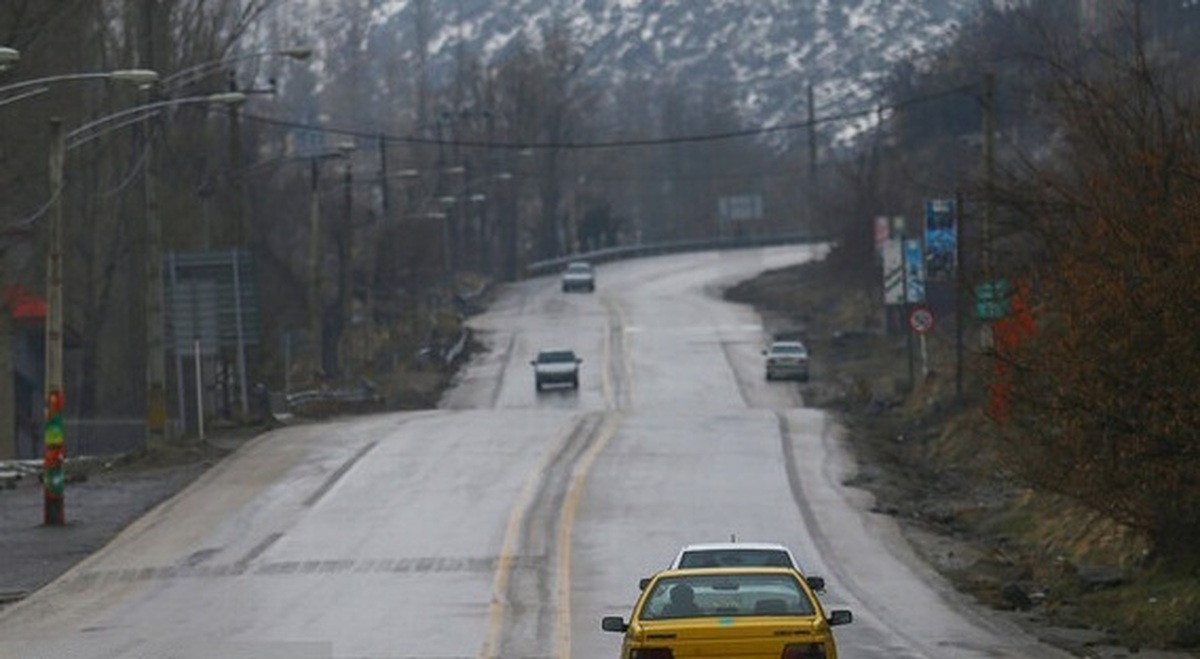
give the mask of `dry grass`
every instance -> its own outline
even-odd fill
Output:
[[[975,364],[966,365],[964,395],[958,396],[954,373],[954,346],[934,341],[927,344],[933,375],[908,388],[908,353],[905,338],[882,335],[882,312],[861,289],[847,289],[838,275],[818,264],[767,273],[759,279],[730,289],[729,298],[753,305],[780,326],[799,327],[814,346],[814,367],[823,371],[806,392],[809,402],[839,412],[848,426],[861,461],[883,471],[863,481],[896,515],[927,528],[977,544],[980,559],[968,569],[946,572],[961,588],[998,607],[1012,608],[1001,594],[1007,584],[1047,597],[1041,606],[1045,615],[1060,622],[1104,628],[1147,647],[1200,648],[1200,576],[1193,567],[1169,567],[1148,562],[1149,544],[1143,535],[1061,497],[1020,487],[1005,469],[1005,446],[996,439],[990,421],[979,412],[982,386]],[[1080,569],[1099,568],[1126,575],[1121,583],[1097,587],[1080,578]],[[838,343],[833,340],[838,332],[860,332],[855,341]],[[931,520],[930,509],[942,517]]]

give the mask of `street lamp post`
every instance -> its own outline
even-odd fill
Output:
[[[455,212],[459,199],[453,195],[443,195],[438,200],[444,209],[441,213],[442,224],[443,270],[447,283],[453,288],[456,277],[456,270],[452,242],[452,233],[450,224]]]
[[[65,523],[65,510],[62,463],[66,453],[62,418],[64,403],[62,351],[63,344],[62,245],[63,240],[62,199],[64,165],[66,152],[116,129],[147,119],[166,107],[188,104],[237,102],[239,98],[226,94],[151,103],[124,110],[89,122],[64,135],[60,119],[51,120],[52,137],[49,160],[51,192],[48,223],[46,354],[46,426],[44,434],[44,517],[46,525],[61,525]],[[149,252],[147,256],[148,297],[157,301],[153,311],[158,314],[156,335],[149,340],[151,351],[147,361],[163,370],[161,382],[165,381],[165,358],[162,354],[163,340],[161,316],[162,266],[157,249],[158,224],[156,199],[152,196],[153,185],[148,185],[146,208]],[[155,169],[150,139],[147,143],[147,178],[152,177]],[[163,387],[162,408],[165,420],[165,387]],[[147,304],[147,317],[151,315],[151,305]],[[148,422],[154,409],[148,410]]]
[[[320,161],[327,158],[341,158],[348,159],[352,148],[349,144],[343,144],[335,151],[312,156],[310,167],[309,261],[310,281],[308,306],[309,320],[309,331],[314,350],[314,360],[323,373],[327,365],[325,357],[321,286],[321,227],[319,183]]]
[[[310,48],[296,47],[283,49],[269,50],[219,58],[188,66],[165,77],[160,86],[160,93],[169,98],[203,79],[229,69],[231,76],[230,90],[225,94],[229,115],[229,145],[231,164],[235,170],[243,165],[242,135],[239,108],[253,90],[239,91],[232,79],[232,65],[243,61],[273,57],[284,57],[297,60],[307,60],[313,52]],[[163,318],[161,304],[162,272],[161,262],[148,264],[149,268],[159,269],[157,273],[148,273],[149,286],[147,295],[154,295],[153,288],[158,287],[158,301],[147,297],[147,346],[150,353],[147,376],[147,392],[148,430],[151,437],[161,436],[165,430],[166,401],[165,390],[165,360],[161,366],[156,362],[165,359],[165,345],[154,345],[160,339]],[[246,191],[239,177],[232,177],[230,181],[234,206],[232,217],[232,240],[239,248],[248,240],[251,233],[247,227],[248,216]],[[250,413],[246,386],[246,360],[243,347],[239,341],[237,360],[241,386],[240,398],[243,415]],[[146,207],[158,206],[147,177]],[[151,245],[161,246],[161,234]],[[155,230],[148,227],[148,233],[153,234]]]
[[[310,341],[313,347],[313,357],[316,370],[323,373],[323,332],[321,307],[320,270],[321,227],[318,180],[319,176],[319,158],[314,157],[311,162],[309,232],[309,259],[310,277],[308,310],[309,314],[309,327]]]
[[[63,185],[63,173],[66,148],[61,119],[53,118],[51,122],[50,179],[52,204],[48,224],[47,287],[45,341],[45,392],[46,418],[43,436],[44,452],[43,465],[44,525],[65,525],[65,514],[63,462],[65,455],[63,424],[64,401],[62,352],[63,348],[62,271],[62,206],[60,198]]]
[[[337,332],[333,350],[328,361],[335,372],[343,371],[345,365],[337,358],[338,352],[337,348],[345,332],[345,327],[350,320],[351,304],[351,267],[350,262],[353,255],[354,232],[353,227],[353,170],[351,154],[357,147],[352,141],[341,142],[338,148],[343,154],[343,195],[344,217],[339,229],[335,234],[338,262],[337,307],[336,328]]]
[[[170,94],[181,90],[207,77],[226,69],[232,64],[244,61],[278,56],[298,60],[307,60],[313,53],[312,49],[303,47],[291,48],[263,51],[211,60],[193,65],[175,72],[163,78],[161,86],[163,93]]]
[[[144,307],[146,339],[146,440],[150,441],[166,439],[167,406],[164,312],[164,290],[162,252],[162,230],[159,214],[157,191],[157,152],[153,125],[145,131],[144,155],[146,168],[143,179],[144,216],[146,237]],[[197,413],[200,425],[203,419],[203,410],[198,408]],[[197,368],[197,380],[201,376]],[[197,354],[197,365],[200,358]]]
[[[144,185],[146,236],[146,270],[145,303],[147,356],[146,361],[146,428],[148,440],[164,439],[166,435],[167,401],[166,390],[166,372],[162,246],[162,230],[157,197],[157,154],[154,145],[154,136],[150,130],[147,135],[145,148],[146,170]],[[143,106],[144,109],[168,107],[194,103],[234,105],[246,101],[243,93],[227,92],[205,96],[165,100]]]
[[[447,208],[446,228],[445,233],[447,243],[446,250],[446,266],[451,286],[455,286],[458,269],[462,262],[462,257],[460,239],[461,224],[457,219],[462,215],[458,195],[452,194],[442,195],[441,200]],[[466,167],[461,164],[442,168],[442,173],[457,176],[462,176],[465,183],[466,177]],[[465,197],[465,187],[461,192]]]
[[[63,320],[62,315],[62,207],[57,201],[61,195],[63,162],[66,149],[61,120],[51,121],[50,178],[52,204],[48,223],[46,347],[45,358],[45,430],[43,434],[43,464],[44,524],[61,526],[65,521],[63,461],[65,457],[65,443],[63,415],[65,402],[63,380],[62,351]],[[43,93],[53,84],[70,81],[107,80],[130,82],[143,86],[151,84],[159,78],[157,72],[144,69],[127,69],[105,72],[77,73],[51,76],[0,86],[0,95],[10,94],[0,101],[1,106]],[[7,68],[19,59],[19,52],[10,48],[0,48],[0,69]],[[7,351],[9,347],[6,341],[0,348]],[[2,395],[11,395],[6,389]]]
[[[322,225],[320,207],[320,180],[321,162],[328,159],[346,159],[351,151],[349,142],[334,149],[312,154],[279,157],[247,166],[241,170],[242,174],[265,167],[293,163],[307,163],[309,168],[309,208],[308,227],[309,233],[307,263],[308,276],[307,299],[307,325],[314,363],[319,370],[322,365],[323,354],[322,295],[321,259],[322,243]],[[285,372],[285,382],[288,376]]]
[[[157,72],[145,69],[122,69],[112,71],[63,74],[39,78],[0,86],[0,107],[49,91],[49,86],[62,82],[98,80],[109,80],[132,83],[141,86],[151,85],[159,78]],[[46,399],[46,423],[61,441],[62,437],[62,410],[61,341],[47,341],[47,360],[54,360],[55,368],[47,368]],[[19,52],[12,48],[0,47],[0,71],[7,68],[19,61]],[[54,260],[62,255],[48,254],[48,279],[53,278]],[[51,190],[56,196],[61,187],[61,175],[55,181],[52,166]],[[0,385],[0,394],[6,401],[12,398],[11,386]],[[61,138],[61,124],[56,129],[52,124],[52,148]],[[0,435],[0,439],[6,446],[0,449],[0,455],[4,455],[9,450],[10,438],[6,435]],[[0,341],[0,350],[10,351],[9,340]],[[53,323],[48,310],[47,334],[51,333]],[[57,344],[60,349],[57,355],[52,356],[48,353]],[[49,379],[56,375],[58,381],[52,390]],[[56,331],[61,338],[61,314]],[[56,392],[54,405],[49,404],[52,392]],[[55,421],[52,425],[51,413],[53,409]],[[54,461],[61,469],[61,459]],[[61,232],[61,221],[59,221],[57,230]],[[58,269],[58,279],[61,279],[61,269]],[[56,229],[52,226],[49,230],[53,233]],[[52,510],[50,516],[57,517]]]
[[[107,80],[131,83],[141,87],[145,87],[154,84],[159,78],[157,71],[145,69],[121,69],[111,71],[64,74],[23,81],[0,87],[0,106],[5,105],[46,92],[51,85],[61,82],[95,80]]]

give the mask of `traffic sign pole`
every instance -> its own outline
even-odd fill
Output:
[[[927,349],[926,346],[926,334],[919,334],[919,340],[922,364],[922,380],[927,379],[929,374]]]
[[[922,378],[926,379],[929,373],[926,335],[934,328],[935,318],[931,309],[925,305],[919,305],[912,308],[908,317],[908,323],[911,330],[910,335],[914,333],[918,335],[922,365]]]

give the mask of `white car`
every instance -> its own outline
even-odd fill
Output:
[[[682,547],[668,567],[670,570],[712,567],[789,567],[804,576],[805,580],[814,591],[825,591],[825,581],[822,577],[806,575],[789,549],[781,543],[732,541],[690,544]]]
[[[540,351],[535,359],[530,362],[534,370],[535,382],[535,388],[539,393],[548,384],[566,384],[576,390],[579,386],[579,367],[582,361],[571,349],[552,349]]]
[[[583,261],[576,261],[568,264],[562,275],[561,284],[562,292],[580,291],[589,292],[595,292],[595,279],[594,270],[590,263]]]
[[[796,379],[806,383],[809,378],[809,352],[805,344],[799,341],[774,341],[770,347],[762,353],[766,358],[765,363],[765,376],[768,381],[779,379]]]

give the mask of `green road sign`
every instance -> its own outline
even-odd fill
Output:
[[[1003,317],[1008,313],[1011,302],[1012,289],[1008,280],[1003,278],[990,282],[983,282],[975,286],[976,310],[976,315],[978,319],[993,320]]]

